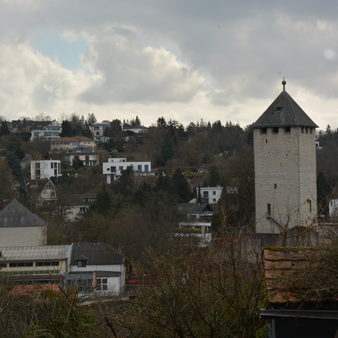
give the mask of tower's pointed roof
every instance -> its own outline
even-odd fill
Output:
[[[15,199],[14,199],[4,207],[4,208],[0,210],[0,227],[24,227],[41,226],[45,226],[48,224],[38,216],[34,214],[24,206]]]
[[[252,128],[273,127],[284,127],[288,126],[293,127],[297,126],[317,128],[318,127],[303,110],[295,101],[285,90],[285,86],[286,82],[283,79],[283,90],[280,94],[254,124]]]

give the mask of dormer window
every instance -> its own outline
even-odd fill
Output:
[[[82,267],[86,267],[87,265],[88,258],[82,255],[76,260],[77,267],[81,268]]]

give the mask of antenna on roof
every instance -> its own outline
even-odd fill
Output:
[[[283,87],[283,91],[285,91],[285,87],[287,82],[286,81],[284,76],[283,79],[282,83]]]

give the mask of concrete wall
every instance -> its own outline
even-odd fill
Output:
[[[263,134],[261,129],[254,129],[255,196],[256,198],[256,233],[280,233],[280,227],[273,221],[267,218],[267,205],[271,204],[271,217],[284,227],[292,228],[296,226],[308,226],[315,219],[317,210],[316,187],[316,169],[315,136],[314,131],[306,133],[301,131],[300,127],[292,127],[290,133],[286,133],[285,128],[279,128],[279,133],[273,133],[273,128],[267,128],[267,134]],[[311,200],[311,212],[310,209],[310,204],[309,200]]]
[[[47,245],[47,227],[45,226],[40,227],[37,226],[33,227],[0,227],[0,247],[25,246],[32,246]]]

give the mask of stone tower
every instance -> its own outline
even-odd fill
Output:
[[[283,79],[283,91],[253,125],[254,131],[254,156],[255,178],[256,218],[256,233],[279,233],[285,229],[290,229],[297,226],[309,226],[315,222],[317,213],[316,164],[315,130],[317,126],[285,90],[286,81]]]

